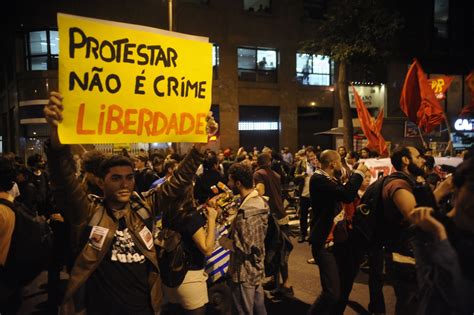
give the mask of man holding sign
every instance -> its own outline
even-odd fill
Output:
[[[52,136],[46,147],[50,169],[52,186],[58,206],[64,210],[64,215],[75,230],[75,235],[80,235],[81,249],[77,256],[67,287],[62,308],[62,313],[71,314],[86,310],[88,314],[152,314],[160,310],[161,298],[161,286],[157,258],[152,235],[154,219],[158,211],[175,211],[181,207],[189,206],[192,196],[184,195],[191,190],[185,189],[192,184],[194,175],[204,156],[199,150],[202,144],[196,144],[188,154],[168,181],[159,187],[143,194],[143,199],[133,190],[134,184],[133,162],[126,157],[117,155],[108,158],[101,164],[99,185],[104,193],[104,197],[100,198],[92,195],[87,196],[75,176],[75,169],[70,146],[60,143],[57,130],[63,119],[63,95],[52,91],[49,102],[44,109],[45,117],[52,128]],[[216,132],[217,125],[210,119],[208,129]]]

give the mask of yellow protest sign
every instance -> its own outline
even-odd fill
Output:
[[[212,92],[212,47],[207,38],[177,33],[141,26],[69,15],[59,13],[58,20],[60,51],[59,56],[59,89],[64,97],[64,119],[58,129],[61,142],[67,143],[182,142],[207,142],[206,125],[206,116],[210,108]]]

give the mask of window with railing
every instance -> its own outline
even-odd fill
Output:
[[[59,41],[58,30],[41,30],[39,31],[32,31],[26,34],[26,70],[53,70],[58,69]]]
[[[296,53],[296,77],[298,82],[302,85],[329,86],[334,83],[334,66],[332,62],[329,57],[320,55],[309,54],[301,53]]]
[[[278,55],[277,50],[265,48],[237,48],[238,60],[238,73],[240,81],[267,82],[277,82],[277,75]]]

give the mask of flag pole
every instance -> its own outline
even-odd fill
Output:
[[[422,135],[422,134],[421,130],[419,126],[417,126],[420,138],[422,141],[423,145],[425,149],[428,148],[426,143]]]
[[[453,154],[453,142],[452,131],[451,127],[447,118],[447,116],[444,112],[443,116],[445,124],[446,124],[447,130],[449,134],[449,139],[448,144],[444,152],[445,156],[447,153],[449,149],[450,153],[451,157]]]

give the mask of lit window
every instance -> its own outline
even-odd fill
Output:
[[[296,74],[297,80],[301,85],[306,85],[329,86],[333,84],[334,80],[333,76],[334,70],[333,62],[326,56],[308,54],[300,53],[296,53]]]
[[[238,59],[238,64],[239,80],[243,81],[266,82],[277,82],[277,73],[278,55],[276,49],[239,48],[237,49]]]
[[[248,12],[253,12],[257,13],[270,14],[271,12],[271,5],[270,0],[244,0],[243,2],[244,6],[244,10]]]
[[[435,0],[434,3],[434,19],[433,17],[435,34],[441,38],[448,38],[448,33],[449,11],[449,0]]]
[[[279,130],[279,122],[260,122],[244,121],[240,121],[238,127],[240,132],[241,131],[262,131],[275,130]]]
[[[215,44],[214,43],[212,50],[212,58],[213,74],[213,78],[214,80],[218,79],[218,75],[219,57],[219,46]]]
[[[41,31],[33,31],[28,33],[26,39],[27,44],[26,51],[27,70],[49,70],[58,68],[59,40],[58,32],[55,30],[45,30]]]

